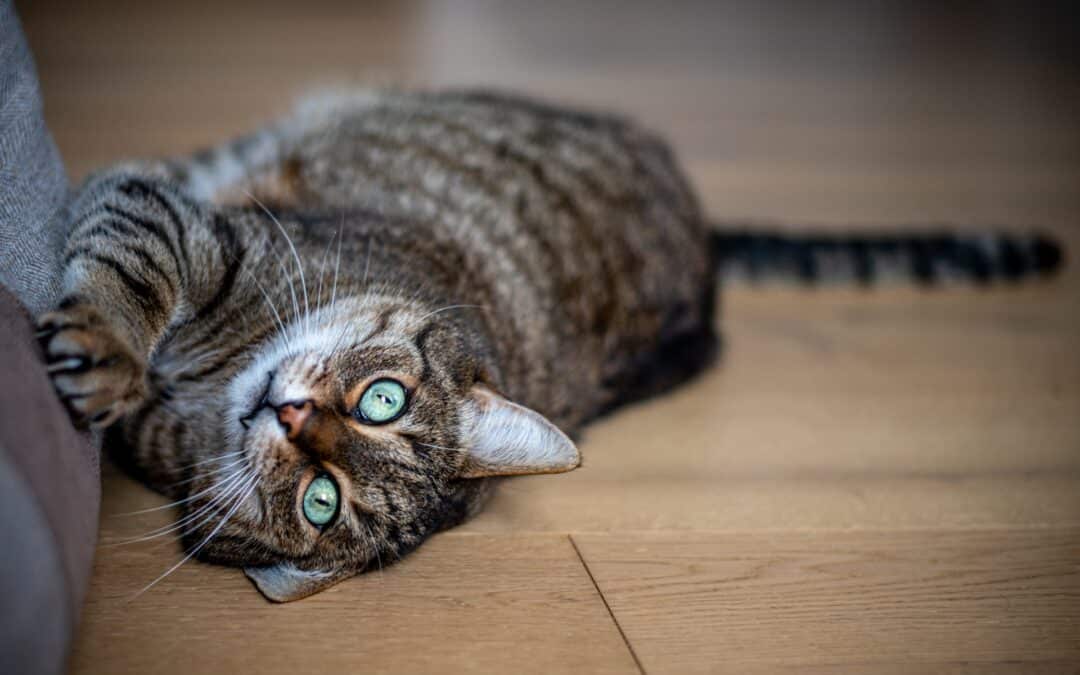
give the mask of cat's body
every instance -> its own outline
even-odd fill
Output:
[[[189,160],[113,170],[91,180],[75,203],[60,309],[42,318],[44,343],[57,389],[77,418],[111,428],[149,484],[182,501],[186,513],[176,527],[192,555],[243,566],[269,598],[288,601],[405,554],[433,532],[458,523],[482,503],[491,476],[570,470],[580,461],[570,438],[589,419],[623,402],[664,390],[702,369],[714,352],[714,253],[733,250],[716,247],[690,189],[663,142],[622,119],[553,108],[522,99],[481,93],[377,93],[319,101],[275,127]],[[307,502],[327,493],[334,507]]]
[[[663,143],[635,126],[614,118],[561,111],[518,99],[457,94],[383,94],[321,102],[288,122],[188,163],[109,172],[89,183],[75,205],[62,308],[43,321],[57,388],[75,413],[96,424],[116,423],[113,436],[126,442],[134,464],[152,485],[178,499],[189,499],[186,544],[193,550],[233,510],[199,555],[217,561],[335,575],[346,558],[350,575],[374,560],[392,561],[439,528],[455,524],[477,507],[486,491],[483,476],[571,469],[579,460],[569,440],[555,438],[559,456],[545,459],[544,434],[575,433],[584,421],[619,403],[672,385],[706,363],[713,350],[713,271],[705,227],[692,195]],[[292,443],[281,420],[241,424],[267,394],[270,405],[314,399],[317,410],[335,407],[375,373],[404,381],[411,400],[409,413],[387,426],[334,423]],[[354,503],[351,527],[330,528],[313,539],[340,539],[322,548],[297,530],[293,483],[304,483],[312,466],[326,465]],[[541,436],[500,440],[521,457],[469,460],[463,424],[491,399],[518,416],[522,433]],[[502,397],[544,415],[552,423],[531,421]],[[284,600],[311,591],[306,587],[267,594]],[[329,369],[324,359],[334,349],[351,350]],[[263,443],[294,447],[271,451],[252,448],[259,433]],[[267,490],[275,472],[288,476],[279,490]],[[671,368],[659,367],[673,352],[686,351]],[[259,586],[288,585],[279,575]]]

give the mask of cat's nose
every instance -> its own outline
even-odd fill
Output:
[[[288,440],[295,440],[299,436],[304,425],[314,412],[314,403],[310,400],[302,401],[289,401],[275,407],[278,420],[285,431]]]

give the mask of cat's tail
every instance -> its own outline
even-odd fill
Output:
[[[745,279],[750,281],[785,280],[808,284],[853,283],[865,285],[888,281],[912,282],[917,284],[1014,282],[1033,277],[1050,277],[1064,265],[1064,251],[1060,243],[1049,235],[939,230],[914,230],[910,232],[805,233],[788,230],[741,229],[717,224],[711,233],[711,244],[720,272],[725,279]]]

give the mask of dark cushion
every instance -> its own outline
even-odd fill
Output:
[[[5,609],[0,615],[0,653],[4,654],[4,670],[13,673],[60,672],[90,575],[97,529],[100,494],[98,454],[88,439],[74,430],[56,396],[38,353],[29,314],[8,291],[0,287],[0,438],[0,549],[0,593]]]

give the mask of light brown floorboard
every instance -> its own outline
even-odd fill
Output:
[[[976,532],[826,532],[710,535],[702,534],[574,535],[574,540],[647,673],[676,673],[817,672],[990,672],[1009,668],[1021,672],[1073,672],[1080,661],[1080,528],[1062,528],[1037,531],[1007,530]]]
[[[961,290],[935,294],[893,289],[863,293],[851,291],[735,290],[727,294],[722,321],[727,348],[719,365],[690,386],[589,427],[583,443],[584,467],[569,475],[523,479],[505,485],[491,508],[466,527],[484,531],[530,530],[592,532],[669,529],[944,528],[1080,524],[1080,310],[1079,275],[1074,271],[1054,283],[991,293]]]
[[[451,533],[437,536],[406,562],[346,582],[304,601],[283,605],[267,604],[238,570],[193,563],[182,566],[164,582],[133,599],[135,594],[179,558],[175,544],[100,547],[89,597],[71,664],[71,672],[119,675],[225,673],[294,674],[308,672],[422,673],[447,672],[536,673],[566,672],[637,673],[634,661],[567,537],[558,535],[475,535]],[[115,539],[116,528],[107,528],[105,537]]]

